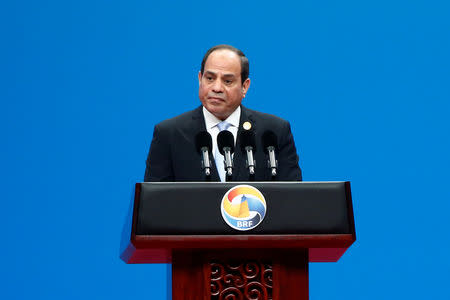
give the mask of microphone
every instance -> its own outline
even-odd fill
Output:
[[[224,157],[224,165],[227,177],[231,177],[232,175],[232,171],[233,165],[231,155],[234,151],[234,138],[233,134],[229,131],[228,130],[224,130],[218,133],[217,140],[219,151]]]
[[[264,150],[265,153],[268,154],[269,158],[268,163],[268,168],[271,169],[272,178],[273,176],[274,178],[277,174],[278,161],[276,159],[275,155],[275,151],[278,151],[278,147],[277,138],[276,134],[272,131],[268,130],[263,133],[262,138],[262,142]]]
[[[212,139],[210,134],[206,131],[201,131],[196,135],[195,140],[196,148],[198,152],[202,154],[202,159],[201,164],[206,176],[210,176],[211,172],[211,165],[210,154],[212,150]]]
[[[241,131],[239,139],[240,139],[240,143],[242,152],[246,153],[247,157],[246,166],[248,168],[250,175],[254,175],[255,173],[255,166],[256,162],[255,162],[253,154],[256,150],[256,146],[255,135],[254,131],[246,130],[242,131]]]

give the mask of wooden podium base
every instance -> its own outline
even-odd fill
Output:
[[[246,299],[259,300],[305,300],[309,299],[308,284],[308,249],[291,250],[279,249],[238,249],[234,249],[199,251],[187,250],[174,250],[172,258],[172,300],[242,300]]]

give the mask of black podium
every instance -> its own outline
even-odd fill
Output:
[[[350,188],[350,182],[231,182],[227,183],[197,182],[193,183],[136,183],[133,210],[125,229],[121,258],[127,263],[172,263],[172,299],[270,299],[279,300],[308,299],[308,262],[336,262],[356,239]],[[238,230],[231,227],[230,220],[241,224],[253,216],[253,220],[259,220],[258,214],[264,218],[255,228],[248,230]],[[230,218],[229,211],[235,216]]]

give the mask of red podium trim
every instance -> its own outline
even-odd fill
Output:
[[[176,236],[152,236],[142,235],[132,237],[131,241],[126,250],[122,253],[121,258],[128,263],[171,263],[173,250],[180,249],[213,249],[236,248],[269,248],[273,249],[286,248],[290,248],[309,249],[309,262],[336,262],[352,244],[355,240],[355,236],[351,234],[337,234],[335,235],[238,235],[222,236],[208,235]]]

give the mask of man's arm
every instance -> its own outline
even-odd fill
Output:
[[[275,180],[282,181],[302,181],[302,175],[301,170],[299,166],[299,159],[295,145],[289,122],[286,121],[283,125],[282,134],[280,135],[279,146],[279,152],[277,156],[278,162],[278,175]]]
[[[158,182],[163,181],[174,181],[174,176],[173,172],[171,155],[170,142],[168,141],[169,133],[163,133],[159,125],[156,125],[154,129],[153,136],[148,156],[146,163],[146,168],[145,172],[144,181]]]

